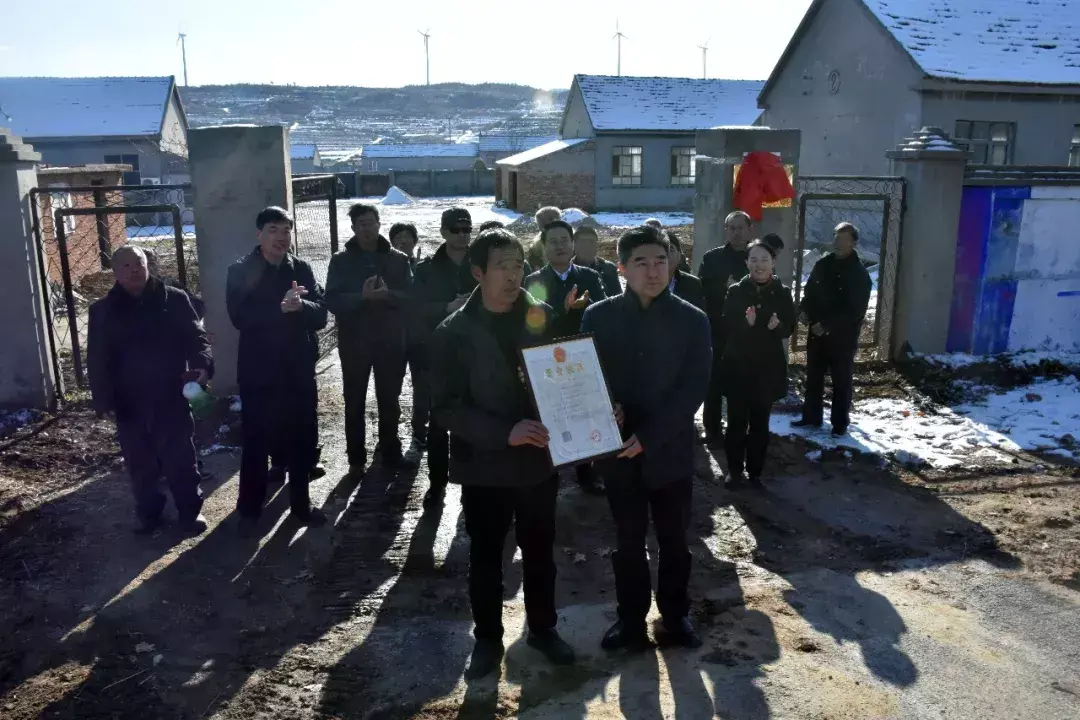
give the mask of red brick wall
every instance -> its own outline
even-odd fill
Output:
[[[39,177],[39,186],[42,191],[39,197],[39,215],[46,267],[50,282],[62,283],[61,263],[54,214],[57,209],[91,208],[95,206],[93,192],[70,192],[61,187],[49,188],[53,185],[84,186],[98,178],[74,173],[70,175],[52,175]],[[67,217],[65,238],[68,251],[68,259],[73,287],[78,290],[80,280],[84,277],[101,271],[97,218],[93,215]],[[126,216],[122,213],[105,216],[106,238],[111,252],[126,242]],[[105,192],[103,203],[107,206],[123,206],[122,192]],[[109,177],[104,182],[109,185],[119,184],[119,177]],[[59,199],[55,204],[51,192],[67,196],[67,200]]]
[[[595,207],[595,186],[593,173],[569,173],[545,171],[530,169],[526,166],[518,170],[518,197],[517,210],[521,212],[533,212],[543,206],[552,205],[562,208],[576,207],[591,213]]]

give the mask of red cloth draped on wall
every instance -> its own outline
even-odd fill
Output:
[[[747,154],[744,159],[734,187],[733,202],[735,207],[746,212],[755,221],[761,221],[763,212],[763,204],[777,202],[781,200],[794,198],[795,192],[780,159],[772,153],[763,151],[755,151]]]

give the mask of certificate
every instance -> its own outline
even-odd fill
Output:
[[[576,336],[554,343],[522,349],[522,366],[540,420],[548,429],[550,436],[548,448],[552,464],[555,468],[579,464],[619,452],[623,444],[620,430],[615,420],[613,408],[604,374],[591,336]]]

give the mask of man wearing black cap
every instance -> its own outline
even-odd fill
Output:
[[[413,293],[418,304],[417,312],[429,335],[449,315],[464,305],[476,285],[467,257],[472,230],[472,222],[470,212],[462,207],[454,207],[443,211],[441,221],[441,232],[444,242],[432,255],[417,265]],[[427,459],[430,485],[424,500],[425,508],[441,507],[449,475],[449,433],[433,416],[429,418],[427,444]],[[429,347],[427,361],[429,365],[432,361]]]
[[[373,373],[379,415],[378,434],[383,467],[391,470],[412,469],[416,464],[403,456],[398,430],[400,415],[400,397],[406,364],[407,292],[412,279],[408,256],[395,249],[381,233],[378,210],[374,205],[354,204],[349,211],[354,236],[331,259],[327,273],[326,306],[336,316],[345,405],[345,427],[350,473],[363,474],[367,460],[365,410],[369,378]]]

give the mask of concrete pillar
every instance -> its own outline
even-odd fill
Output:
[[[891,348],[892,357],[901,357],[907,348],[919,353],[944,353],[946,349],[953,289],[958,231],[967,153],[952,142],[941,128],[925,127],[913,138],[901,142],[897,148],[886,153],[890,161],[891,174],[904,177],[906,181],[906,197],[896,285],[896,299]]]
[[[287,129],[279,126],[226,126],[193,130],[189,133],[189,162],[195,198],[194,204],[201,293],[206,305],[206,325],[213,338],[216,372],[213,384],[216,395],[231,394],[237,392],[236,373],[238,333],[228,318],[225,302],[225,286],[228,267],[253,249],[257,242],[255,235],[255,219],[259,211],[271,204],[291,209],[292,193],[290,156]]]
[[[801,138],[800,130],[777,130],[761,127],[722,127],[709,130],[699,130],[696,134],[695,147],[697,155],[693,265],[697,273],[702,258],[706,252],[724,243],[724,218],[733,210],[734,166],[741,164],[746,153],[760,151],[779,153],[783,164],[794,168],[793,176],[797,178]],[[796,208],[793,200],[790,208],[764,208],[763,218],[755,227],[755,235],[759,237],[770,232],[778,234],[785,241],[785,249],[777,259],[776,268],[778,277],[786,284],[790,284],[794,270],[793,253],[796,246]]]
[[[50,409],[55,406],[56,396],[47,325],[40,265],[32,229],[29,193],[37,184],[37,166],[42,156],[7,129],[0,128],[0,285],[5,289],[5,301],[0,304],[0,328],[4,328],[0,348],[0,407]]]

